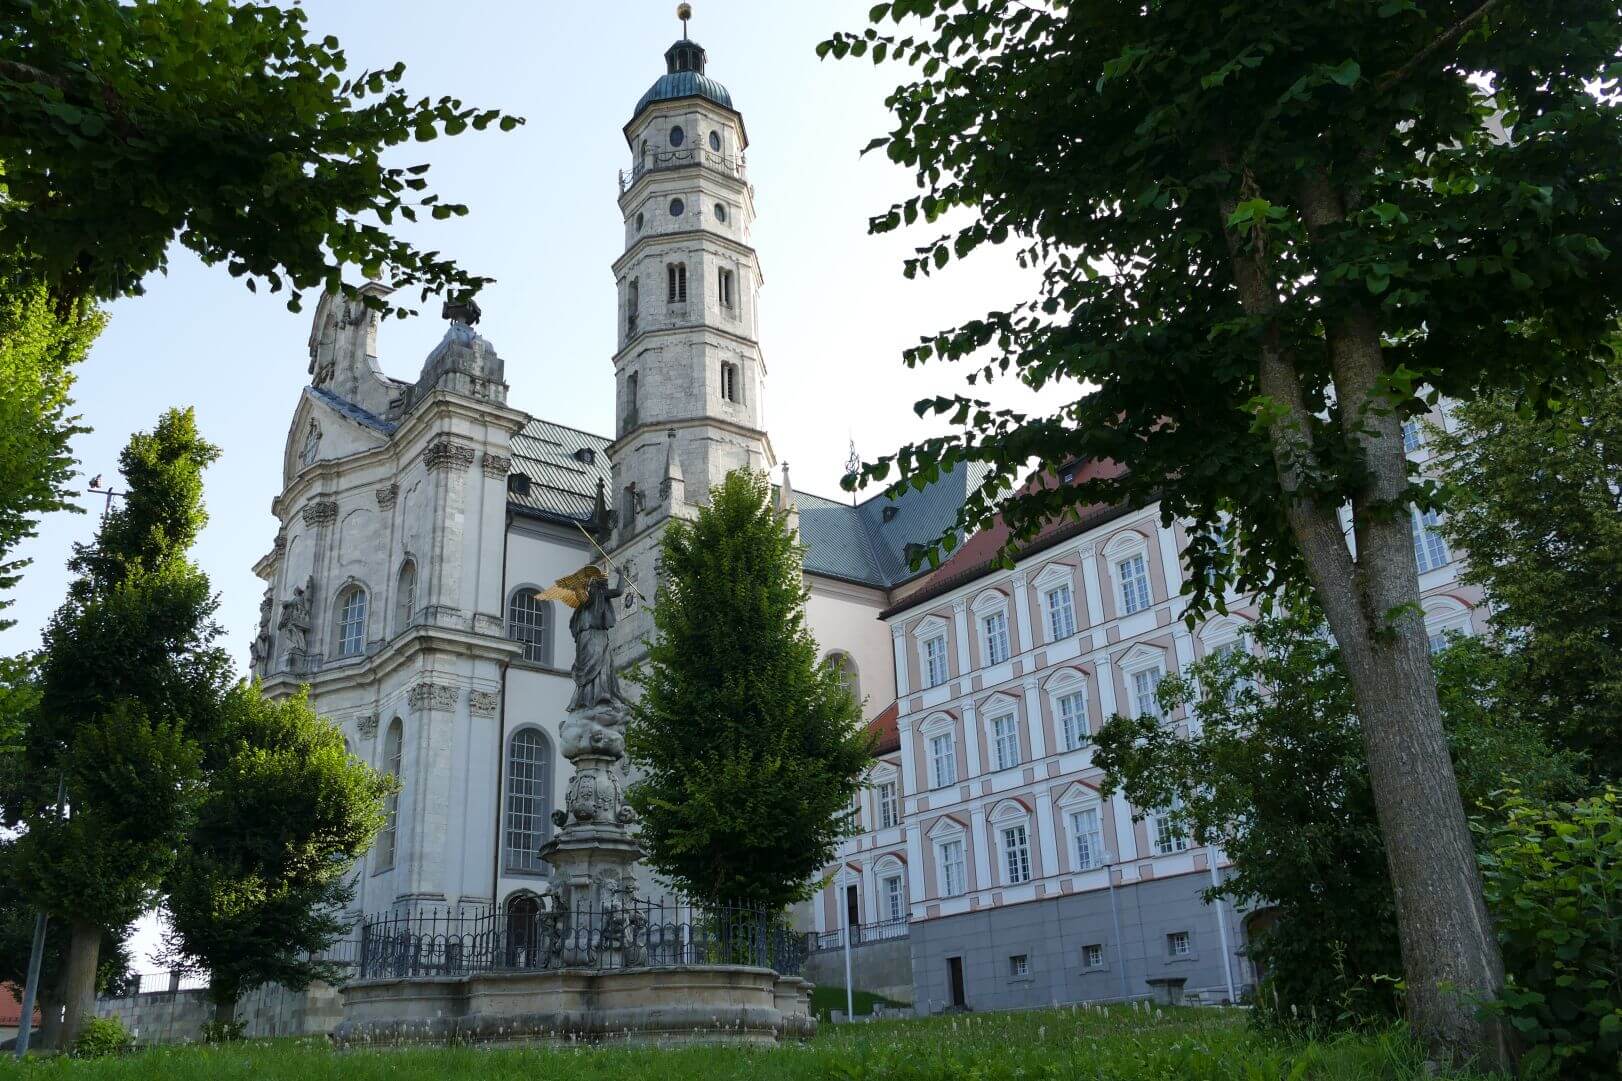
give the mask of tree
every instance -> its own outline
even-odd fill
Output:
[[[739,470],[728,475],[693,522],[672,521],[662,539],[662,569],[653,615],[657,635],[638,680],[644,692],[634,708],[627,747],[642,774],[629,791],[653,868],[693,899],[718,904],[757,904],[777,909],[811,894],[817,874],[834,858],[839,840],[853,832],[851,805],[871,753],[857,703],[835,667],[821,664],[804,618],[803,550],[784,520],[771,507],[765,476]]]
[[[83,430],[67,412],[74,368],[84,356],[104,324],[104,317],[85,301],[58,307],[43,284],[22,271],[13,259],[0,259],[0,388],[0,509],[0,591],[14,587],[26,562],[11,558],[17,543],[32,535],[39,515],[69,507],[65,485],[73,472],[69,441]],[[12,603],[0,595],[0,612]],[[0,630],[11,625],[11,621],[0,618]]]
[[[230,659],[213,643],[218,634],[209,582],[186,556],[204,522],[201,473],[219,452],[199,436],[191,410],[169,410],[153,431],[134,434],[120,458],[127,497],[105,517],[95,543],[77,546],[68,566],[77,574],[66,600],[47,626],[40,658],[39,705],[28,716],[20,791],[7,794],[6,818],[25,829],[16,846],[14,868],[29,902],[68,922],[72,942],[65,974],[65,1042],[72,1044],[91,1000],[102,934],[124,926],[150,907],[174,859],[199,793],[199,744],[208,741],[230,673]],[[54,807],[58,780],[66,780],[68,815],[59,818]]]
[[[1189,617],[1220,606],[1222,589],[1312,588],[1339,643],[1357,707],[1398,910],[1411,1020],[1437,1056],[1505,1064],[1503,1028],[1480,1017],[1472,1002],[1495,995],[1503,975],[1444,738],[1419,603],[1408,508],[1435,500],[1407,467],[1399,426],[1422,409],[1421,386],[1461,399],[1498,386],[1542,401],[1592,374],[1622,298],[1622,118],[1611,95],[1622,28],[1613,3],[1596,0],[1289,0],[1269,3],[899,0],[875,5],[870,18],[908,24],[834,36],[820,51],[913,64],[915,75],[887,98],[896,126],[872,144],[915,172],[920,191],[871,220],[877,233],[953,213],[954,230],[923,244],[904,272],[928,274],[985,246],[1016,242],[1022,260],[1042,271],[1037,297],[926,337],[905,360],[970,360],[979,379],[1010,375],[1039,390],[1087,386],[1045,417],[954,394],[923,400],[917,410],[946,418],[955,428],[862,468],[860,478],[925,483],[960,460],[995,465],[957,522],[971,528],[1005,515],[1011,551],[1044,523],[1095,502],[1160,505],[1164,519],[1191,522]],[[1077,459],[1113,460],[1125,469],[1074,485],[1034,487],[999,505],[996,497],[1033,459],[1049,469]]]
[[[1519,709],[1542,725],[1554,742],[1587,754],[1594,780],[1622,778],[1622,500],[1615,483],[1622,474],[1622,360],[1612,355],[1600,382],[1573,388],[1557,410],[1537,413],[1502,393],[1459,404],[1453,414],[1459,424],[1451,433],[1433,429],[1428,436],[1444,459],[1445,536],[1466,557],[1465,581],[1483,587],[1491,599],[1491,624],[1499,636],[1514,643],[1506,689]]]
[[[1254,627],[1255,653],[1239,651],[1201,661],[1159,689],[1166,708],[1187,707],[1192,718],[1186,736],[1153,717],[1112,718],[1097,733],[1095,762],[1106,771],[1106,791],[1122,790],[1135,806],[1160,808],[1200,843],[1219,843],[1235,864],[1233,874],[1207,896],[1225,896],[1241,907],[1271,907],[1278,922],[1249,945],[1250,955],[1266,975],[1256,1005],[1260,1020],[1284,1026],[1387,1024],[1398,1014],[1400,959],[1396,909],[1353,696],[1338,648],[1320,633],[1321,617],[1305,613],[1263,621]],[[1437,659],[1445,727],[1466,807],[1474,816],[1493,815],[1507,776],[1530,792],[1564,796],[1578,783],[1574,755],[1552,750],[1537,726],[1495,705],[1503,656],[1480,639],[1459,639]]]
[[[147,273],[164,270],[174,238],[209,264],[225,262],[232,274],[292,291],[289,307],[296,311],[302,289],[338,290],[344,266],[429,294],[475,292],[487,282],[389,232],[396,216],[414,222],[419,210],[441,219],[467,211],[428,192],[424,165],[385,165],[385,151],[410,140],[425,141],[495,124],[507,131],[523,121],[494,110],[475,110],[450,97],[412,101],[400,86],[405,65],[347,75],[347,59],[336,37],[311,38],[301,7],[218,0],[63,0],[47,4],[8,4],[0,16],[0,236],[27,238],[29,265],[63,303],[138,294]]]
[[[271,982],[299,991],[315,980],[336,980],[341,967],[316,957],[348,929],[341,910],[353,899],[352,869],[384,822],[384,799],[394,783],[349,754],[340,730],[315,714],[305,694],[276,702],[263,698],[258,685],[243,682],[226,695],[218,737],[204,750],[204,773],[207,790],[166,883],[170,960],[209,972],[215,1031],[226,1036],[234,1030],[236,1004],[242,993]]]

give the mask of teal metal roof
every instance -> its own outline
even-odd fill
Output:
[[[735,112],[729,91],[716,80],[700,72],[690,70],[667,73],[659,77],[638,102],[633,112],[634,117],[652,103],[689,97],[702,97]]]

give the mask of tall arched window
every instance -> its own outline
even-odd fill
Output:
[[[399,574],[396,599],[395,633],[403,632],[413,624],[416,605],[416,594],[417,572],[414,560],[407,558],[402,565]]]
[[[550,751],[546,738],[537,728],[524,728],[510,738],[508,749],[508,780],[506,806],[507,869],[517,871],[538,871],[544,869],[537,851],[548,838],[551,767]]]
[[[351,585],[340,594],[337,610],[336,640],[338,657],[360,656],[365,651],[367,596],[365,589],[358,585]]]
[[[524,644],[523,658],[527,661],[550,665],[552,657],[551,602],[541,600],[538,591],[531,588],[522,588],[514,592],[509,602],[507,625],[509,638]]]
[[[396,854],[399,804],[399,786],[403,784],[403,726],[400,718],[394,718],[390,724],[385,737],[385,771],[396,780],[396,790],[385,798],[385,823],[377,838],[377,866],[379,870],[393,868]]]
[[[848,653],[841,651],[832,651],[824,658],[824,663],[838,671],[842,682],[857,701],[861,702],[859,672],[853,658]]]

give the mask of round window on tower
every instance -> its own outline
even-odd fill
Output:
[[[717,131],[711,131],[709,134],[709,145],[712,150],[718,152],[721,150],[721,139]]]
[[[723,203],[717,202],[714,207],[714,214],[716,219],[721,222],[727,221],[727,210]]]
[[[669,142],[672,147],[679,147],[685,142],[685,133],[682,127],[678,125],[671,128],[669,134]]]
[[[645,219],[644,213],[639,211],[635,220],[635,225],[638,232],[642,231],[644,227]]]
[[[683,215],[685,208],[682,198],[673,198],[669,205],[669,212],[671,217],[679,217]]]

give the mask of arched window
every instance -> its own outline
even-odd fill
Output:
[[[832,651],[824,658],[824,663],[838,672],[845,687],[857,701],[861,702],[859,671],[853,658],[845,651]]]
[[[385,802],[385,823],[377,838],[377,868],[381,870],[394,867],[396,853],[399,804],[399,787],[403,782],[403,727],[400,719],[395,717],[390,724],[385,737],[385,771],[396,780],[396,790],[387,796]]]
[[[540,937],[540,904],[534,893],[522,892],[510,898],[506,907],[506,962],[508,968],[522,968],[533,967],[538,961],[537,947]]]
[[[339,598],[336,630],[337,652],[338,657],[358,656],[364,653],[367,609],[367,595],[364,589],[356,584],[344,589]]]
[[[404,631],[414,623],[414,615],[416,608],[416,594],[417,572],[414,560],[407,558],[402,565],[399,573],[396,598],[396,634]]]
[[[507,869],[517,871],[538,871],[544,868],[537,851],[548,838],[551,759],[546,737],[537,728],[524,728],[511,737],[508,747],[508,778],[506,808]]]
[[[667,268],[667,303],[685,303],[687,296],[687,269],[684,263],[668,263]],[[680,200],[673,200],[672,205],[672,215],[679,214]]]
[[[522,588],[514,592],[509,602],[507,623],[509,639],[524,644],[523,659],[534,663],[550,664],[552,658],[551,603],[540,599],[539,592],[531,588]]]

